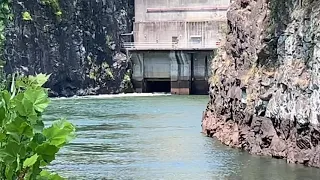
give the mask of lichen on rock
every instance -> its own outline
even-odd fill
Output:
[[[265,155],[287,159],[288,162],[304,164],[308,166],[320,167],[319,151],[320,147],[319,140],[320,101],[319,92],[320,40],[319,36],[320,28],[319,21],[320,1],[308,0],[299,1],[293,0],[257,0],[237,0],[231,5],[228,15],[228,31],[225,44],[218,56],[214,59],[212,65],[213,73],[210,90],[210,101],[204,114],[202,124],[203,132],[210,136],[215,136],[226,144],[246,150],[254,154]]]

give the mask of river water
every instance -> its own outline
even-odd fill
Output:
[[[241,180],[303,180],[320,178],[320,170],[315,168],[308,168],[298,165],[288,164],[284,161],[270,158],[253,156],[239,150],[228,148],[212,138],[205,137],[201,132],[201,117],[208,100],[208,96],[155,96],[153,97],[133,97],[87,98],[59,99],[53,100],[44,117],[47,124],[60,117],[65,117],[77,126],[77,138],[59,152],[50,169],[70,179],[85,179],[89,180],[98,179],[145,179],[149,180],[160,179],[180,180],[184,179],[193,180],[212,179]]]

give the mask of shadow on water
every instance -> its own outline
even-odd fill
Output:
[[[64,148],[63,148],[50,168],[60,173],[69,179],[173,179],[204,179],[249,180],[253,179],[266,180],[287,180],[314,179],[320,176],[320,169],[308,168],[297,165],[288,165],[285,161],[262,157],[253,156],[241,151],[229,148],[216,141],[201,134],[201,121],[202,113],[206,106],[208,100],[208,96],[164,96],[162,97],[133,97],[98,99],[74,99],[54,100],[45,116],[47,125],[60,116],[65,117],[77,126],[77,138]]]
[[[107,131],[120,130],[133,128],[134,127],[130,125],[125,123],[121,123],[117,124],[108,124],[92,125],[87,125],[85,126],[81,125],[77,126],[77,130],[78,132],[87,131],[98,131],[100,130]]]

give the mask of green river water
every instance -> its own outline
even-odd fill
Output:
[[[69,179],[86,179],[90,180],[97,179],[145,179],[149,180],[158,179],[180,180],[184,179],[191,180],[213,179],[232,180],[297,180],[320,179],[320,169],[308,168],[298,165],[288,164],[283,160],[278,160],[270,158],[253,156],[239,150],[226,147],[215,140],[204,136],[201,132],[201,117],[208,101],[208,96],[154,96],[152,97],[122,97],[88,98],[54,99],[44,117],[47,125],[59,117],[65,117],[77,126],[77,138],[61,150],[50,169],[58,172]]]

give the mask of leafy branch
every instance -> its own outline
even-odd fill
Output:
[[[41,87],[50,77],[43,74],[40,74],[36,76],[22,77],[18,77],[16,81],[13,77],[13,80],[10,91],[4,90],[0,92],[0,179],[33,180],[58,180],[63,179],[57,174],[43,170],[43,168],[52,162],[55,158],[56,153],[68,142],[75,137],[75,127],[70,123],[63,119],[56,121],[49,127],[45,128],[41,116],[49,104],[47,89]]]

